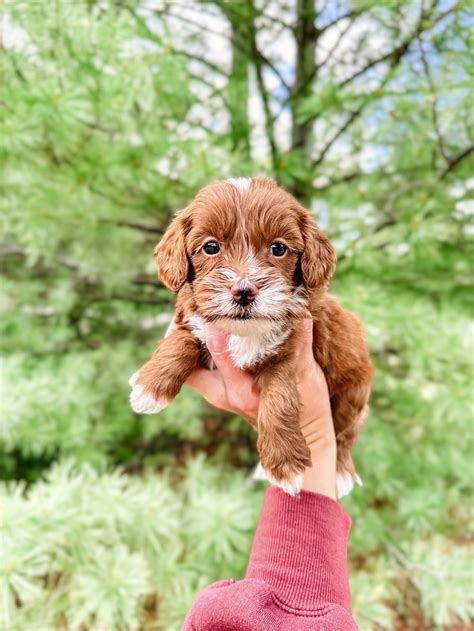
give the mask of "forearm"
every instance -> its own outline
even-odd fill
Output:
[[[312,466],[305,469],[304,475],[303,490],[324,495],[335,500],[336,496],[336,443],[334,435],[329,434],[325,438],[319,439],[317,443],[309,445],[311,454]]]
[[[326,603],[338,604],[350,612],[350,595],[347,568],[347,545],[351,524],[350,518],[336,501],[325,495],[302,491],[299,497],[294,498],[275,488],[269,488],[266,493],[259,523],[254,540],[246,577],[265,581],[271,587],[279,602],[295,609],[311,611]]]
[[[267,631],[271,629],[297,629],[301,631],[326,631],[330,629],[358,631],[350,612],[350,597],[347,570],[347,541],[351,524],[350,519],[339,504],[327,496],[303,491],[297,499],[276,488],[269,488],[266,493],[245,579],[240,581],[221,581],[208,587],[198,596],[183,625],[183,631],[218,631],[222,629],[233,629],[237,631]]]

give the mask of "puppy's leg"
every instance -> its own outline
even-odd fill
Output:
[[[197,366],[200,350],[200,343],[188,330],[174,330],[169,336],[159,342],[150,360],[136,373],[132,376],[129,382],[132,387],[130,402],[133,410],[137,413],[148,414],[157,413],[163,409],[173,400],[192,371]]]
[[[368,402],[371,386],[359,383],[349,383],[337,394],[331,398],[332,411],[337,443],[337,496],[342,497],[350,493],[353,488],[354,484],[362,485],[362,481],[356,472],[351,453],[351,449],[357,440],[368,413]]]
[[[295,381],[291,374],[290,366],[283,361],[275,366],[268,368],[259,376],[258,381],[260,388],[260,402],[258,418],[258,435],[257,446],[261,460],[261,464],[268,480],[291,495],[297,495],[301,489],[303,481],[303,473],[306,467],[311,465],[310,452],[300,429],[299,422],[300,403]]]

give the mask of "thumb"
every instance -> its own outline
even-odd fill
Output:
[[[312,348],[313,336],[313,323],[312,319],[306,318],[299,323],[299,334],[297,340],[296,356],[300,364],[308,365],[308,366],[313,364],[314,360]]]
[[[212,331],[214,332],[209,332],[206,338],[206,345],[217,368],[221,374],[225,381],[241,374],[240,370],[234,366],[232,358],[227,347],[227,336],[225,333],[218,331]]]

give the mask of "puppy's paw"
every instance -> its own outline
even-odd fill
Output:
[[[133,388],[129,398],[131,406],[134,412],[140,414],[154,414],[158,413],[166,407],[172,402],[168,399],[163,397],[156,399],[151,394],[144,392],[144,386],[137,383],[138,376],[138,372],[133,374],[129,381],[129,385]]]
[[[347,472],[337,472],[336,479],[336,489],[337,497],[341,498],[348,495],[352,490],[355,484],[362,486],[363,484],[361,479],[356,473],[354,479],[351,474]]]
[[[285,492],[294,497],[299,494],[303,485],[303,474],[297,472],[289,474],[288,478],[281,480],[276,479],[269,473],[268,478],[272,485],[282,489]]]
[[[284,478],[277,478],[268,471],[267,472],[259,462],[252,476],[254,480],[268,480],[272,485],[282,489],[285,492],[292,496],[296,496],[300,493],[303,483],[303,474],[296,472],[288,472]]]
[[[257,466],[255,468],[252,474],[252,479],[255,481],[264,481],[268,480],[266,472],[263,467],[261,463],[259,462]]]

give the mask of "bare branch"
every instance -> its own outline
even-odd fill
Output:
[[[345,123],[340,127],[326,144],[322,150],[316,160],[313,161],[313,166],[318,166],[324,159],[326,155],[331,148],[338,139],[349,127],[360,115],[366,104],[365,102],[359,108],[351,113]]]
[[[198,21],[194,20],[187,15],[183,15],[163,10],[154,9],[154,13],[158,15],[163,15],[169,18],[173,18],[183,23],[191,25],[197,27],[200,31],[211,34],[224,39],[229,40],[229,35],[221,31],[216,30],[208,27]]]
[[[262,62],[272,71],[279,80],[284,88],[289,92],[291,90],[291,86],[287,83],[280,71],[276,68],[272,61],[267,58],[259,49],[255,49],[255,54],[260,60]]]
[[[432,17],[429,12],[421,11],[415,30],[403,40],[401,44],[382,56],[371,60],[363,67],[344,80],[339,85],[339,89],[350,83],[360,76],[364,74],[373,67],[391,59],[399,59],[406,54],[412,42],[422,33],[432,29],[435,25],[455,10],[458,6],[460,2],[456,2],[452,7],[436,16]],[[426,26],[422,25],[426,19]]]
[[[380,91],[388,82],[392,76],[395,69],[409,49],[411,44],[414,39],[418,38],[423,31],[423,21],[430,16],[422,8],[415,31],[398,47],[377,60],[373,60],[367,64],[364,68],[358,71],[339,85],[339,89],[357,77],[364,73],[370,68],[378,64],[383,60],[391,60],[389,70],[384,77],[377,89],[370,94],[366,95],[360,107],[351,113],[345,123],[336,132],[326,144],[319,155],[313,163],[314,166],[319,165],[324,159],[330,149],[338,139],[362,113],[370,101],[370,97],[376,92]],[[430,21],[430,29],[436,23],[445,17],[454,9],[452,8],[435,17],[437,19]],[[312,122],[318,118],[319,114],[316,114],[307,121]]]
[[[173,48],[172,47],[172,51],[177,54],[185,57],[191,60],[196,61],[204,65],[214,72],[224,76],[224,77],[228,77],[228,75],[222,68],[210,61],[194,53],[190,53],[189,51]]]
[[[395,57],[392,61],[389,72],[385,76],[377,88],[369,94],[365,95],[359,107],[351,113],[346,121],[336,132],[326,144],[317,159],[313,162],[313,166],[319,165],[324,159],[330,149],[339,138],[352,124],[356,120],[357,120],[371,101],[373,94],[379,92],[388,82],[399,63],[400,63],[401,57]]]
[[[458,164],[474,152],[474,145],[471,145],[465,149],[455,156],[448,160],[448,165],[440,175],[440,179],[444,179]]]
[[[305,90],[309,84],[314,80],[319,70],[324,67],[331,58],[337,49],[341,42],[344,37],[353,25],[355,21],[352,21],[347,25],[345,29],[340,32],[334,43],[328,51],[326,51],[326,56],[324,60],[316,64],[315,65],[312,73],[308,77],[300,89]],[[291,99],[295,95],[290,95],[287,101]]]
[[[327,24],[323,26],[318,28],[319,33],[323,33],[331,28],[336,25],[343,20],[348,19],[353,19],[359,17],[363,13],[363,9],[356,9],[358,10],[353,10],[346,13],[336,18]]]
[[[335,52],[339,46],[342,40],[355,23],[355,20],[351,20],[345,28],[340,31],[334,43],[329,50],[325,50],[326,56],[322,61],[317,64],[317,70],[325,66],[332,57]]]
[[[293,30],[295,26],[291,24],[286,22],[285,21],[274,16],[271,16],[265,13],[260,13],[261,17],[265,18],[265,19],[275,23],[286,29]]]
[[[427,82],[432,96],[431,107],[431,111],[433,126],[437,139],[438,146],[441,154],[445,161],[449,165],[450,160],[445,147],[444,139],[442,135],[439,123],[437,108],[437,93],[423,46],[423,42],[418,36],[419,48],[423,67]]]
[[[261,62],[260,64],[257,58],[254,65],[256,74],[257,82],[261,96],[265,114],[265,128],[270,146],[273,168],[276,168],[278,157],[278,152],[275,141],[273,119],[270,107],[269,96],[264,83]]]

